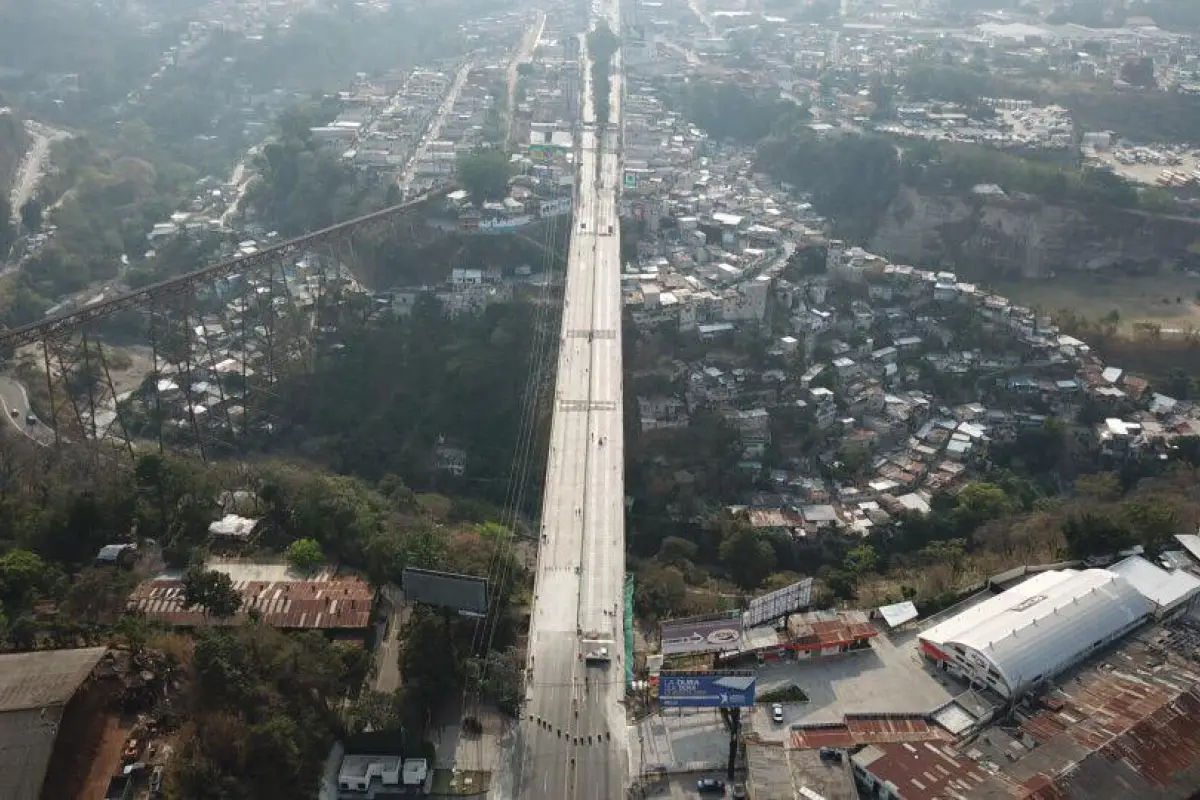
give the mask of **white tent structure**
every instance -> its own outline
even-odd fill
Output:
[[[1157,606],[1122,576],[1103,569],[1072,570],[1068,569],[1046,571],[919,634],[923,651],[950,670],[982,684],[1005,697],[1017,697],[1033,685],[1056,674],[1086,658],[1090,653],[1121,637],[1153,614]]]

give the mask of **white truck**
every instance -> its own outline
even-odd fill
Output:
[[[586,637],[582,642],[583,659],[587,665],[602,666],[609,664],[613,657],[612,653],[615,643],[610,639],[606,638]]]

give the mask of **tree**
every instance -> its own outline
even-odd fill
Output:
[[[333,740],[338,708],[343,706],[345,676],[338,648],[316,632],[289,636],[263,625],[252,624],[198,631],[192,663],[193,678],[176,701],[189,720],[179,735],[180,742],[167,774],[168,795],[206,800],[245,798],[276,800],[309,796],[320,775],[321,765]]]
[[[966,554],[966,540],[959,538],[932,542],[919,552],[920,556],[932,565],[943,564],[949,566],[952,574],[956,575],[961,568]]]
[[[1102,472],[1090,475],[1083,475],[1078,478],[1075,485],[1076,493],[1081,497],[1092,501],[1105,502],[1116,500],[1121,494],[1120,478],[1115,472]]]
[[[517,715],[524,693],[524,664],[520,651],[513,646],[502,651],[491,650],[484,657],[471,659],[467,667],[467,678],[476,682],[483,697],[494,704],[503,712],[512,715]]]
[[[836,569],[829,571],[824,579],[825,585],[837,600],[850,601],[856,597],[857,591],[857,579],[853,574],[844,570]]]
[[[1096,555],[1111,555],[1132,545],[1135,540],[1133,533],[1119,520],[1088,512],[1084,512],[1070,517],[1063,522],[1062,531],[1067,544],[1069,555],[1074,558],[1083,558]]]
[[[957,506],[954,512],[959,530],[968,531],[989,520],[996,519],[1012,513],[1016,507],[1003,488],[993,483],[975,482],[964,487],[957,497]]]
[[[657,558],[662,564],[677,565],[692,561],[696,556],[699,547],[694,542],[675,536],[667,536],[662,540]]]
[[[189,608],[200,605],[206,617],[211,615],[221,619],[228,618],[236,614],[242,603],[242,596],[233,585],[232,580],[228,574],[214,570],[207,570],[201,565],[196,564],[187,570],[183,579],[184,605]]]
[[[377,732],[386,732],[400,730],[403,717],[403,689],[390,693],[369,690],[361,693],[346,712],[346,726],[350,733],[356,734],[368,731]]]
[[[470,194],[473,202],[478,205],[488,201],[499,201],[507,197],[511,169],[507,154],[501,150],[476,151],[458,161],[458,180]]]
[[[725,535],[719,549],[720,557],[736,583],[747,590],[757,588],[767,576],[774,570],[776,562],[775,550],[764,534],[753,528],[746,520],[735,520],[732,530]]]
[[[0,605],[13,616],[22,611],[29,610],[38,599],[56,594],[64,580],[62,573],[55,566],[48,564],[37,554],[25,549],[13,549],[0,557]]]
[[[687,595],[687,587],[682,573],[675,566],[662,566],[651,563],[644,566],[638,571],[634,585],[634,602],[637,613],[640,618],[655,620],[678,616],[683,610]]]
[[[1121,507],[1121,515],[1128,523],[1136,539],[1147,548],[1157,549],[1170,542],[1172,538],[1180,529],[1179,513],[1172,503],[1166,497],[1149,497],[1141,499],[1134,499],[1124,502]]]
[[[874,571],[878,565],[879,557],[874,547],[866,542],[847,552],[846,561],[846,570],[860,579],[865,575]]]
[[[325,557],[319,542],[310,538],[303,538],[295,541],[289,546],[286,555],[288,561],[295,569],[306,574],[314,572],[325,563]]]
[[[1131,85],[1146,88],[1154,88],[1157,84],[1155,77],[1153,57],[1143,56],[1126,60],[1121,69],[1121,78]]]

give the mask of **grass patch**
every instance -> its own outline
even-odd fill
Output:
[[[432,787],[432,794],[443,796],[470,796],[483,794],[487,792],[490,786],[490,779],[491,773],[487,771],[479,771],[461,770],[456,772],[448,769],[435,769]]]
[[[798,686],[794,685],[791,685],[759,694],[758,693],[756,703],[789,703],[808,702],[809,698],[805,692]]]

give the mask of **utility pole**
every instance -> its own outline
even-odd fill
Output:
[[[739,737],[740,733],[740,722],[741,708],[731,708],[729,714],[729,721],[730,735],[729,752],[727,768],[727,781],[732,783],[734,779],[737,758]]]

